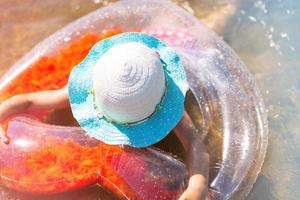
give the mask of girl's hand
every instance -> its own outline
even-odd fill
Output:
[[[18,110],[21,110],[28,106],[30,102],[29,101],[26,95],[17,95],[6,100],[0,104],[0,133],[1,141],[6,144],[9,144],[10,140],[7,134],[3,129],[1,126],[1,124],[4,120],[12,115],[17,113]]]
[[[0,125],[0,138],[3,143],[8,144],[9,144],[10,140],[7,134]]]
[[[207,195],[208,182],[209,168],[209,155],[203,142],[200,134],[195,128],[191,119],[187,113],[185,112],[181,120],[177,126],[173,129],[175,133],[183,145],[185,150],[187,154],[186,163],[189,173],[189,180],[188,187],[180,197],[179,200],[199,200],[206,199]]]
[[[8,99],[0,104],[0,133],[1,141],[8,145],[10,140],[7,134],[1,126],[2,121],[15,114],[27,112],[31,112],[43,110],[64,108],[69,106],[68,91],[66,87],[58,90],[52,90],[33,93],[20,95],[15,96]]]
[[[194,175],[190,177],[188,186],[186,190],[182,193],[179,199],[180,200],[204,200],[208,199],[207,196],[207,182],[205,177],[201,175]]]

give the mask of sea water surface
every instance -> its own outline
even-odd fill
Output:
[[[261,90],[267,108],[270,131],[268,151],[262,171],[248,199],[299,199],[300,193],[300,102],[300,37],[299,33],[300,29],[300,1],[294,0],[268,0],[264,1],[242,1],[236,14],[227,25],[225,32],[223,34],[224,38],[239,55],[246,64],[255,77]]]
[[[300,85],[300,1],[294,0],[199,0],[184,1],[178,0],[175,2],[196,16],[209,26],[211,26],[211,21],[220,21],[219,26],[213,26],[214,30],[227,41],[232,48],[237,52],[254,76],[258,84],[264,99],[268,113],[270,133],[269,138],[269,146],[264,165],[257,181],[247,199],[251,200],[286,199],[291,200],[300,198]],[[1,0],[0,5],[0,73],[4,72],[16,61],[36,44],[49,35],[73,20],[112,1],[102,0],[73,0],[65,1],[55,0],[37,1],[33,0],[19,1]],[[221,23],[223,15],[227,16],[226,24]],[[230,9],[222,9],[226,6]]]

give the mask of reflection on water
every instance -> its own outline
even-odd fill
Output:
[[[300,129],[297,125],[300,120],[300,81],[299,77],[300,71],[299,60],[297,56],[300,52],[300,38],[299,34],[300,6],[299,1],[287,0],[266,0],[262,1],[242,0],[219,0],[213,1],[205,0],[199,1],[195,0],[187,1],[178,0],[177,3],[203,20],[207,24],[215,29],[236,51],[242,58],[257,80],[262,92],[269,115],[270,131],[269,148],[263,170],[248,199],[296,199],[300,194],[299,188],[300,184],[300,134]],[[18,5],[14,5],[8,0],[1,0],[0,5],[0,73],[7,69],[14,62],[41,40],[74,19],[109,2],[101,0],[80,0],[62,1],[58,0],[44,1],[20,1]],[[227,23],[218,19],[233,15]],[[211,21],[215,22],[212,27]],[[215,25],[217,20],[219,24]]]

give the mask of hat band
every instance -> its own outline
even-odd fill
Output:
[[[93,106],[94,108],[97,112],[97,117],[100,119],[104,119],[110,123],[113,124],[122,125],[127,127],[131,125],[135,125],[143,122],[150,118],[154,115],[161,110],[163,102],[165,98],[169,85],[166,73],[167,73],[166,69],[166,65],[164,61],[161,59],[160,59],[162,63],[165,79],[165,88],[164,92],[160,101],[156,106],[154,112],[144,119],[140,120],[135,122],[125,123],[118,122],[113,119],[108,115],[102,111],[99,111],[96,101],[95,93],[94,89],[92,89],[88,92],[92,95],[93,99]]]

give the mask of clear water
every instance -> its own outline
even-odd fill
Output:
[[[242,58],[250,70],[254,75],[261,89],[268,112],[268,116],[270,129],[269,142],[269,147],[263,170],[248,199],[298,199],[300,194],[299,188],[300,184],[300,136],[299,132],[300,108],[300,62],[299,58],[300,48],[299,24],[300,20],[300,2],[293,0],[269,0],[265,1],[242,1],[237,13],[230,21],[223,35],[225,39],[236,51]]]
[[[300,195],[299,189],[300,185],[300,130],[299,126],[300,114],[300,36],[298,32],[300,24],[300,2],[295,0],[266,0],[262,1],[242,0],[217,0],[213,1],[205,0],[201,1],[193,0],[188,2],[179,0],[176,2],[198,17],[220,34],[241,57],[255,77],[262,92],[269,115],[270,135],[268,153],[261,173],[248,199],[297,199]],[[38,42],[69,22],[109,2],[100,0],[87,1],[81,0],[62,1],[58,0],[45,1],[41,2],[32,0],[15,3],[8,0],[1,0],[0,5],[0,72],[5,70]]]

